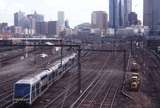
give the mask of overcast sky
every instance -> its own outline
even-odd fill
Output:
[[[11,25],[13,24],[13,13],[19,11],[19,10],[24,11],[26,14],[33,13],[36,9],[37,13],[44,14],[46,22],[47,21],[50,20],[56,20],[57,18],[57,11],[61,10],[65,12],[65,17],[70,21],[70,25],[73,26],[85,22],[90,22],[90,16],[92,11],[99,10],[106,11],[108,14],[109,10],[108,8],[109,3],[107,2],[110,0],[0,0],[0,22],[8,22],[10,26]],[[139,16],[138,16],[142,21],[143,15],[142,13],[143,9],[143,0],[133,0],[133,11],[137,12]]]

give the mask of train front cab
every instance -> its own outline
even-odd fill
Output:
[[[13,98],[14,103],[14,107],[17,108],[23,108],[21,107],[26,108],[30,107],[31,100],[31,96],[30,98],[31,94],[30,90],[31,92],[31,88],[30,84],[15,84],[14,87],[14,98],[13,96],[14,100]]]

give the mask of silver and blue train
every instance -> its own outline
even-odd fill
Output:
[[[62,59],[62,66],[61,64],[61,60],[56,61],[49,69],[45,70],[38,74],[31,75],[22,79],[18,81],[14,84],[14,91],[13,100],[14,104],[25,104],[32,105],[35,100],[43,94],[54,82],[58,80],[70,69],[73,64],[75,64],[75,60],[77,55],[78,54],[74,53],[73,54],[69,56]]]

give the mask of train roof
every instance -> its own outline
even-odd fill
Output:
[[[39,81],[39,79],[33,76],[32,77],[30,76],[28,77],[26,77],[16,82],[15,84],[28,84],[32,85]]]
[[[59,68],[59,67],[61,64],[59,61],[55,63],[52,65],[53,66],[48,69],[48,74],[52,73],[54,71]]]
[[[62,63],[64,64],[68,62],[68,61],[76,56],[76,53],[71,54],[73,55],[67,56],[67,57],[63,59]]]
[[[30,75],[16,82],[15,84],[28,84],[32,85],[36,83],[40,80],[42,80],[40,79],[46,75],[50,74],[51,73],[57,69],[58,69],[61,64],[61,60],[59,60],[55,62],[52,66],[53,67],[51,67],[47,70],[42,71],[42,72]],[[70,59],[75,57],[76,55],[76,53],[73,53],[73,54],[64,58],[63,58],[62,62],[63,64],[67,63]]]
[[[43,72],[37,74],[33,74],[26,77],[16,82],[16,84],[28,84],[32,85],[38,82],[43,76],[47,75],[48,70],[44,70]]]
[[[41,72],[35,76],[36,78],[40,79],[44,76],[47,75],[48,71],[49,70],[45,70]]]
[[[52,66],[48,69],[51,69],[53,71],[57,69],[61,64],[61,60],[56,61],[53,65],[52,63]],[[69,59],[74,58],[76,55],[76,53],[73,53],[73,54],[62,59],[62,64],[63,64],[67,63]]]

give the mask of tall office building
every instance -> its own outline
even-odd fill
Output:
[[[132,0],[124,0],[124,25],[127,26],[129,25],[129,18],[128,20],[129,16],[129,15],[132,11]]]
[[[117,28],[122,27],[126,27],[128,24],[128,14],[131,12],[132,8],[132,0],[109,0],[109,17],[110,27],[114,28],[115,27]]]
[[[92,27],[98,28],[102,30],[106,30],[107,28],[108,17],[106,12],[102,11],[94,11],[92,14],[91,19]]]
[[[15,13],[14,14],[14,24],[15,26],[19,26],[24,27],[25,21],[25,13],[20,11]]]
[[[146,26],[152,27],[152,19],[153,21],[152,17],[153,5],[153,1],[155,0],[144,0],[144,4],[143,17],[143,24]]]
[[[33,15],[27,15],[29,25],[29,29],[32,35],[33,34],[36,32],[36,21]]]
[[[3,33],[8,32],[8,23],[0,23],[0,33]]]
[[[160,0],[144,0],[144,12],[143,10],[144,14],[143,12],[144,16],[144,17],[143,21],[145,22],[143,22],[145,26],[149,26],[149,27],[153,29],[151,30],[156,30],[160,31],[160,8],[159,3],[160,5]]]
[[[48,33],[48,22],[36,22],[36,34],[39,35],[39,34],[43,35],[47,35]]]
[[[37,14],[36,10],[34,13],[35,14],[29,14],[26,16],[30,19],[34,19],[36,23],[37,22],[44,22],[44,16],[40,14]]]
[[[69,21],[67,20],[65,20],[65,28],[70,28],[69,23]]]
[[[64,12],[62,11],[58,11],[58,15],[56,16],[58,16],[58,20],[57,24],[58,28],[58,34],[63,31],[64,31],[65,25],[65,19]]]
[[[57,21],[49,21],[48,24],[48,34],[51,35],[56,35],[57,33]]]
[[[40,14],[37,14],[37,12],[34,12],[34,14],[29,14],[29,15],[27,15],[27,18],[28,18],[29,29],[32,35],[33,34],[36,33],[37,30],[38,30],[39,27],[38,26],[36,26],[36,23],[39,23],[40,24],[39,22],[44,22],[44,16]],[[41,23],[41,26],[43,23]],[[36,30],[36,27],[37,27],[37,30]],[[38,25],[38,24],[37,25]]]
[[[60,26],[64,26],[65,22],[64,13],[63,11],[59,11],[58,14],[58,25]]]
[[[40,14],[37,14],[36,10],[33,15],[35,19],[36,22],[44,22],[44,16]]]
[[[114,28],[115,27],[119,27],[119,0],[109,0],[109,21],[110,25],[109,23],[110,27]]]
[[[135,12],[130,12],[128,16],[129,23],[130,27],[132,25],[137,25],[138,24],[138,20],[137,15]]]

